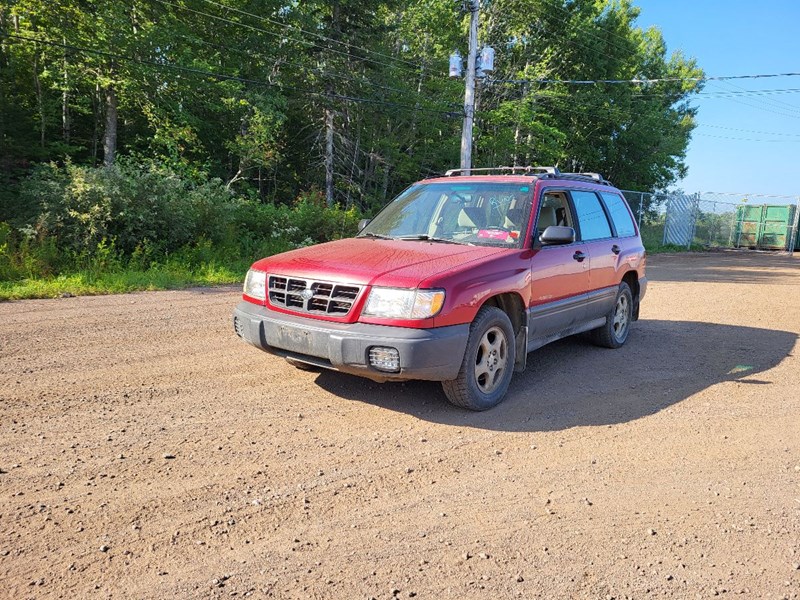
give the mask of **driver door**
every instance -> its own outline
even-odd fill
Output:
[[[542,245],[538,238],[549,225],[561,225],[575,228],[575,219],[565,190],[544,190],[537,205],[537,214],[534,226],[533,255],[531,259],[531,300],[528,308],[529,326],[529,350],[533,349],[530,342],[551,336],[585,321],[585,304],[589,281],[589,255],[585,244],[579,241],[561,245]]]

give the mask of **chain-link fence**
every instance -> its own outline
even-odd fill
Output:
[[[682,194],[656,194],[634,191],[623,191],[637,219],[644,243],[649,248],[667,247],[704,248],[741,248],[790,251],[800,250],[800,237],[797,223],[800,219],[800,197],[704,192],[690,195]]]

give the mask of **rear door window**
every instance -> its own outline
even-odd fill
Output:
[[[610,238],[612,234],[611,228],[605,211],[597,195],[592,192],[572,190],[571,194],[576,213],[580,231],[581,240],[588,241],[599,239]]]
[[[616,194],[602,192],[601,194],[609,214],[613,222],[618,237],[627,237],[635,235],[636,231],[632,218],[625,201],[622,197]]]

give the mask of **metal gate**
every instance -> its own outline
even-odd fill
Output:
[[[697,198],[693,196],[681,195],[671,195],[668,200],[666,214],[663,239],[663,244],[690,247],[694,236],[697,207]]]

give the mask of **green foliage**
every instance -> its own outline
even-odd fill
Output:
[[[218,180],[201,182],[198,186],[169,172],[120,160],[114,167],[100,169],[75,165],[69,162],[63,167],[51,163],[37,167],[30,178],[20,185],[20,195],[28,205],[41,207],[36,221],[29,224],[37,238],[54,237],[63,251],[79,252],[104,244],[106,240],[113,240],[115,248],[127,256],[144,241],[157,245],[161,251],[171,252],[195,239],[198,231],[217,237],[224,235],[225,227],[234,206],[231,196]]]
[[[243,197],[280,202],[326,186],[325,158],[333,162],[333,194],[338,202],[371,213],[414,180],[456,166],[459,156],[463,82],[446,77],[447,57],[454,47],[466,55],[467,17],[452,0],[430,0],[401,3],[394,0],[280,2],[276,0],[166,3],[150,2],[102,3],[62,0],[55,12],[46,0],[18,0],[0,5],[0,33],[23,37],[3,40],[0,50],[0,172],[27,171],[34,163],[70,159],[76,166],[101,163],[110,107],[115,106],[118,153],[163,164],[184,175],[217,177]],[[638,8],[629,0],[495,0],[482,6],[480,40],[496,47],[496,73],[478,85],[474,166],[510,164],[555,164],[566,170],[599,171],[623,189],[663,190],[687,171],[684,159],[696,112],[690,97],[701,88],[702,69],[679,52],[668,55],[661,32],[637,27]],[[599,79],[674,79],[651,84],[577,85],[553,81]],[[13,207],[17,214],[28,210],[17,194],[1,189],[0,209]],[[326,158],[328,133],[334,134],[332,156]],[[102,222],[102,213],[87,218]],[[149,226],[142,222],[136,236]]]
[[[355,208],[346,209],[336,206],[328,209],[320,192],[312,191],[299,197],[292,206],[284,205],[247,203],[238,207],[234,216],[234,227],[242,236],[251,240],[278,240],[290,244],[287,249],[352,236],[357,232],[357,226],[361,216]]]
[[[662,245],[664,234],[664,229],[665,223],[663,218],[653,221],[648,220],[642,223],[640,230],[640,234],[645,248],[649,251]]]
[[[737,237],[737,227],[738,221],[736,212],[730,211],[720,213],[698,210],[695,223],[694,240],[705,247],[709,248],[718,247],[730,247]]]
[[[10,280],[13,279],[16,272],[15,263],[15,256],[10,242],[11,232],[11,227],[6,223],[0,223],[0,281]]]
[[[361,217],[354,207],[343,209],[337,206],[326,209],[322,193],[312,190],[311,192],[300,196],[292,209],[293,223],[301,232],[305,232],[308,236],[299,243],[316,243],[356,235],[358,222]]]
[[[24,201],[38,206],[38,213],[27,222],[0,223],[0,298],[26,297],[39,292],[46,295],[67,291],[79,293],[122,290],[132,286],[159,287],[174,274],[174,284],[231,281],[241,278],[253,261],[267,255],[355,234],[360,215],[355,208],[327,207],[318,190],[301,196],[292,204],[264,204],[235,196],[218,180],[183,177],[164,168],[123,160],[111,168],[82,167],[69,163],[61,167],[52,163],[38,167],[21,186]]]
[[[0,281],[0,301],[34,298],[52,298],[67,294],[76,295],[91,295],[121,293],[136,291],[174,289],[197,285],[217,285],[239,283],[242,278],[242,271],[223,265],[208,265],[192,270],[173,262],[144,270],[129,269],[109,272],[79,271],[60,275],[56,277],[27,279],[19,281]]]
[[[0,245],[0,275],[4,281],[57,276],[76,270],[95,274],[134,269],[147,273],[177,257],[197,268],[225,264],[354,233],[359,213],[372,214],[411,182],[458,165],[464,91],[463,82],[446,77],[447,58],[454,47],[466,55],[468,16],[452,0],[266,1],[104,2],[62,1],[15,0],[0,4],[0,220],[7,223]],[[642,30],[635,24],[640,10],[629,0],[496,0],[482,4],[480,40],[497,49],[495,74],[478,85],[473,166],[553,164],[569,171],[599,171],[621,188],[658,192],[686,173],[684,158],[697,110],[690,103],[703,73],[694,60],[677,52],[668,57],[664,39],[657,29]],[[578,79],[671,79],[657,83],[577,85],[562,81]],[[116,147],[116,160],[104,155],[104,142]],[[321,206],[330,191],[337,206]],[[326,166],[332,169],[333,181],[327,190]],[[112,167],[96,169],[106,158]]]

